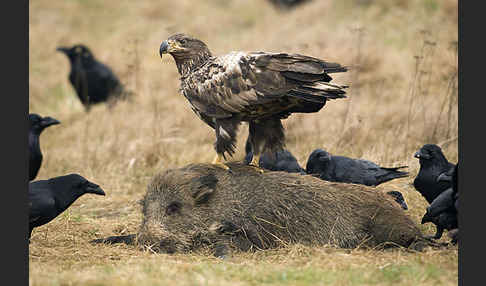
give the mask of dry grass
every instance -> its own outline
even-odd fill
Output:
[[[124,245],[90,245],[88,241],[95,238],[136,232],[141,219],[138,201],[142,197],[151,176],[160,170],[212,160],[214,133],[192,113],[186,100],[178,94],[178,73],[172,59],[168,57],[161,62],[158,53],[160,42],[176,31],[195,35],[205,41],[216,55],[235,50],[257,50],[296,52],[355,66],[351,72],[334,75],[336,83],[351,84],[347,99],[329,102],[319,113],[293,116],[285,121],[288,147],[303,166],[313,148],[323,148],[332,153],[368,159],[384,165],[408,165],[411,177],[386,183],[382,188],[401,190],[409,206],[409,215],[419,223],[427,203],[410,185],[420,166],[412,154],[425,143],[441,144],[446,157],[453,162],[458,160],[457,141],[458,132],[457,115],[457,0],[350,0],[334,1],[314,0],[293,11],[279,12],[263,0],[199,1],[55,1],[29,1],[29,111],[58,118],[63,124],[47,129],[40,138],[45,160],[37,178],[42,179],[76,172],[101,185],[107,193],[106,197],[83,196],[63,214],[47,225],[34,230],[29,251],[30,285],[162,285],[177,282],[182,285],[258,285],[263,284],[320,285],[453,285],[457,284],[457,248],[419,253],[400,251],[384,252],[293,246],[286,249],[249,254],[237,254],[226,262],[201,254],[177,255],[152,254]],[[92,49],[98,59],[109,64],[129,88],[138,94],[133,103],[122,102],[110,112],[101,104],[86,115],[67,79],[69,68],[67,59],[55,50],[58,45],[69,45],[83,42]],[[242,159],[247,130],[245,125],[240,130],[236,159]],[[422,230],[430,234],[435,230],[429,225],[423,225]]]

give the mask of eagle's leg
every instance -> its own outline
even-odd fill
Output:
[[[250,165],[257,167],[259,167],[259,161],[261,156],[260,154],[256,155],[258,154],[254,154],[252,160],[249,164]]]
[[[224,169],[229,170],[229,168],[228,166],[224,164],[224,159],[223,154],[221,154],[217,153],[214,159],[213,158],[212,164],[214,164]]]
[[[249,124],[249,135],[248,139],[251,143],[253,154],[253,158],[249,165],[261,168],[259,160],[262,154],[266,151],[270,151],[270,153],[278,151],[284,149],[284,130],[280,118],[276,117],[271,117],[260,120],[250,121]]]
[[[227,170],[229,170],[228,166],[224,164],[224,160],[226,159],[225,152],[231,156],[235,153],[236,143],[236,134],[240,121],[235,118],[226,118],[224,119],[214,119],[216,136],[215,149],[217,154],[215,158],[212,163],[217,165]]]

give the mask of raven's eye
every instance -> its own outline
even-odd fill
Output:
[[[169,204],[166,209],[166,214],[170,216],[179,211],[182,206],[183,205],[179,202],[173,202]]]

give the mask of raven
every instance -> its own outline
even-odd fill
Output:
[[[310,155],[307,162],[306,169],[307,174],[315,175],[324,180],[328,181],[360,184],[370,186],[376,186],[382,183],[398,178],[407,177],[409,173],[397,170],[408,166],[403,166],[391,168],[382,167],[370,161],[361,159],[355,159],[343,156],[335,156],[322,149],[315,149]]]
[[[107,102],[109,107],[113,106],[117,99],[124,99],[132,94],[126,91],[118,78],[108,66],[98,61],[87,46],[79,44],[72,47],[58,47],[57,50],[65,54],[69,59],[71,67],[69,79],[86,111],[89,111],[92,105],[103,102]]]
[[[273,171],[284,171],[292,173],[297,173],[306,174],[304,169],[300,166],[297,160],[292,153],[287,150],[283,149],[272,153],[267,152],[262,155],[259,160],[259,165],[266,169]],[[245,147],[246,155],[244,160],[245,164],[249,164],[253,158],[252,146],[248,139]]]
[[[52,178],[45,180],[40,180],[29,183],[29,191],[28,195],[29,203],[29,242],[33,228],[46,224],[55,218],[64,211],[81,196],[87,193],[90,193],[104,196],[105,192],[101,189],[99,185],[93,183],[78,174],[71,174]]]
[[[32,181],[37,175],[42,163],[43,157],[40,147],[40,135],[44,129],[52,125],[60,124],[59,120],[49,117],[42,117],[32,112],[29,116],[29,181]]]
[[[457,187],[457,177],[458,163],[448,171],[440,174],[437,178],[437,182],[445,181],[447,182],[451,182],[452,187],[439,194],[433,201],[427,209],[425,214],[422,219],[422,223],[431,222],[435,224],[437,228],[437,234],[432,238],[440,238],[444,229],[449,230],[453,243],[456,243],[458,239],[458,197],[459,195]]]
[[[451,187],[438,195],[432,202],[428,208],[427,206],[426,212],[422,219],[421,223],[423,224],[429,222],[431,222],[435,224],[437,228],[436,233],[432,238],[438,239],[441,238],[444,229],[449,230],[458,228],[457,210],[454,205],[453,191]]]
[[[440,174],[448,171],[456,165],[449,162],[444,155],[440,147],[434,144],[424,144],[413,156],[419,159],[420,169],[413,183],[415,189],[422,194],[429,204],[442,192],[451,187],[451,183],[444,181],[437,182],[437,179]]]

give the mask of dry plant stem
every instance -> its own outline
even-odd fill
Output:
[[[424,50],[425,44],[423,44],[420,50],[419,55],[414,55],[415,63],[415,68],[413,76],[410,87],[409,105],[407,119],[406,142],[405,146],[404,155],[407,157],[410,152],[410,148],[409,144],[410,140],[410,128],[411,122],[413,115],[413,111],[412,113],[413,108],[415,95],[417,91],[417,84],[420,79],[421,74],[419,71],[420,65],[424,58]]]
[[[354,96],[359,97],[360,91],[359,75],[361,69],[362,45],[364,30],[363,26],[351,30],[356,36],[356,50],[357,50],[353,65],[354,67],[352,74],[352,80],[351,80],[353,88],[353,93],[350,97]],[[346,106],[346,110],[343,116],[341,129],[342,131],[341,135],[338,139],[337,143],[335,144],[338,149],[343,141],[344,136],[346,132],[346,124],[348,120],[349,114],[351,108],[351,104],[352,100],[348,95]]]

